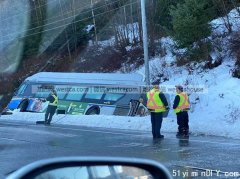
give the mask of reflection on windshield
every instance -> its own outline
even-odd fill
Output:
[[[16,0],[1,0],[0,3],[0,25],[1,23],[0,32],[0,58],[1,60],[0,71],[4,73],[11,73],[15,71],[18,66],[20,60],[23,47],[25,41],[21,38],[25,35],[26,31],[29,21],[29,1],[27,0],[22,1]]]

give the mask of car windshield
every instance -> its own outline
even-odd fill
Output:
[[[0,0],[0,7],[0,152],[1,156],[0,179],[24,165],[40,159],[65,156],[112,156],[145,158],[157,161],[165,165],[173,177],[180,178],[203,177],[240,177],[239,164],[240,98],[240,0],[85,0]],[[111,177],[107,175],[101,178]]]

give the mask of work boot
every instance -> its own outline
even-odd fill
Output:
[[[165,136],[160,134],[157,138],[156,136],[156,139],[163,139],[164,137]]]
[[[44,125],[49,126],[50,124],[49,120],[48,120],[44,122]]]
[[[164,135],[160,135],[159,138],[164,138]]]

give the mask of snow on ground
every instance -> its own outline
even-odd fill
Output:
[[[119,25],[117,28],[120,34],[122,35],[120,35],[123,39],[123,37],[129,40],[129,43],[132,44],[135,42],[133,41],[139,41],[139,25],[136,21],[136,23],[124,25]],[[115,39],[114,35],[113,37],[110,38],[110,39],[102,41],[98,41],[98,50],[104,50],[102,49],[110,46],[114,46],[116,42]],[[127,51],[131,50],[131,49],[135,47],[133,47],[130,45],[125,47]],[[94,43],[94,41],[90,40],[89,42],[89,46],[92,46]],[[87,29],[89,29],[93,26],[88,25],[90,26],[87,26]]]
[[[97,127],[112,128],[132,130],[149,131],[149,135],[151,135],[151,127],[150,116],[140,117],[113,116],[99,115],[101,116],[73,115],[54,115],[52,125],[56,124],[73,125],[93,127]],[[190,116],[190,132],[194,135],[208,135],[229,137],[231,138],[240,139],[240,121],[239,121],[233,125],[230,124],[226,125],[227,124],[224,120],[220,120],[216,118],[214,118],[209,121],[206,120],[209,120],[204,118],[200,119],[194,119],[192,114]],[[29,122],[35,124],[35,121],[42,120],[44,119],[44,113],[23,113],[17,112],[12,115],[1,116],[0,120],[5,121],[3,120],[20,121]],[[175,117],[171,118],[164,118],[162,125],[162,133],[167,137],[168,133],[174,133],[177,131],[177,127],[176,118]]]
[[[151,127],[150,116],[140,117],[113,116],[102,115],[96,116],[92,115],[54,115],[52,123],[53,125],[56,124],[77,125],[82,126],[95,127],[114,128],[121,129],[136,130],[149,131],[151,135]],[[35,123],[35,121],[42,120],[44,119],[44,113],[31,113],[27,112],[23,113],[19,112],[14,112],[13,115],[4,115],[0,117],[0,120],[22,121],[26,122]],[[163,121],[162,132],[176,132],[177,127],[176,123],[177,122],[172,119],[164,119]]]
[[[129,43],[133,43],[135,39],[136,40],[139,41],[140,38],[139,33],[139,25],[136,21],[136,23],[124,25],[120,25],[118,28],[119,33],[121,33],[123,37],[127,37],[129,39]]]
[[[113,36],[112,38],[108,40],[100,41],[98,43],[98,47],[99,49],[97,50],[104,50],[102,49],[110,46],[114,46],[115,42],[115,38]],[[91,45],[95,44],[95,42],[91,40],[89,42],[89,46],[93,46]]]
[[[228,29],[227,29],[225,24],[229,21],[233,31],[235,31],[239,30],[240,24],[240,16],[239,12],[235,9],[234,9],[230,11],[228,15],[228,19],[227,17],[221,17],[214,20],[210,23],[214,29],[215,34],[221,35],[226,34],[228,33]],[[240,8],[238,8],[239,9],[240,11]]]

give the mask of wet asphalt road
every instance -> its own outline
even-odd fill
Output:
[[[189,140],[180,140],[175,138],[175,134],[171,133],[165,133],[165,139],[161,140],[153,141],[150,132],[120,130],[116,129],[94,128],[76,126],[56,125],[50,126],[36,125],[29,123],[23,123],[0,120],[0,178],[10,172],[34,161],[47,158],[63,156],[113,156],[134,157],[152,159],[160,162],[166,166],[172,175],[181,178],[185,175],[196,175],[199,177],[189,177],[192,178],[209,178],[210,175],[213,178],[223,178],[232,174],[231,172],[240,172],[240,141],[236,140],[217,137],[203,136],[190,136]],[[204,169],[221,170],[218,174],[215,172],[211,173],[210,171]]]

